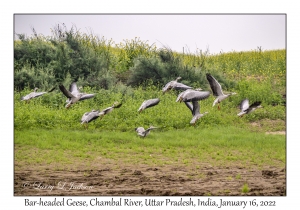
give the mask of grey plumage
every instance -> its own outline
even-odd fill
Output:
[[[190,102],[185,102],[186,106],[191,110],[193,118],[192,119],[190,122],[190,124],[195,125],[198,120],[205,115],[209,113],[208,112],[204,112],[202,115],[200,112],[200,106],[198,101],[194,101]]]
[[[178,90],[184,90],[191,89],[193,88],[182,83],[179,83],[178,80],[182,78],[181,77],[177,77],[176,80],[171,81],[166,84],[163,88],[162,90],[163,92],[164,93],[168,91],[173,89]]]
[[[118,108],[120,108],[122,105],[122,103],[114,102],[115,103],[111,106],[101,111],[103,114],[104,115],[105,115],[113,111],[113,109]]]
[[[145,130],[143,127],[139,127],[135,128],[135,131],[138,133],[136,134],[142,137],[146,137],[148,134],[149,136],[149,134],[152,129],[156,129],[158,127],[150,126],[149,128]]]
[[[178,95],[176,102],[181,101],[179,102],[183,101],[188,108],[189,108],[191,112],[193,117],[191,121],[190,120],[190,124],[195,125],[196,122],[202,117],[208,113],[209,112],[206,112],[202,114],[200,112],[200,105],[198,101],[206,99],[210,96],[210,92],[208,91],[189,90],[186,90]]]
[[[92,121],[95,120],[100,117],[100,119],[102,119],[104,115],[109,114],[107,113],[113,112],[111,111],[115,108],[120,108],[122,105],[122,103],[114,102],[114,104],[112,106],[102,110],[102,111],[97,110],[93,110],[90,112],[88,112],[84,113],[81,119],[81,124],[87,124]]]
[[[181,100],[184,102],[187,102],[198,101],[206,99],[210,96],[210,92],[208,91],[200,91],[192,90],[194,91],[190,91],[183,96]]]
[[[36,87],[35,87],[33,92],[32,92],[25,96],[21,97],[21,101],[30,101],[31,99],[39,97],[47,93],[48,93],[52,92],[55,88],[54,86],[51,90],[44,92],[35,92],[39,89]]]
[[[104,114],[98,110],[91,110],[93,111],[89,112],[84,113],[84,114],[81,119],[81,124],[87,123],[86,124],[94,120],[95,120],[101,116],[105,115]]]
[[[73,104],[74,104],[79,101],[87,99],[89,99],[95,96],[95,94],[91,94],[83,93],[79,92],[79,91],[75,82],[73,82],[70,86],[69,90],[66,89],[63,85],[59,85],[59,88],[62,92],[68,99],[66,101],[67,103],[65,107],[68,108]]]
[[[230,96],[233,95],[237,94],[233,92],[234,93],[225,94],[223,93],[222,88],[220,84],[211,74],[207,73],[206,76],[207,79],[209,83],[212,90],[213,94],[216,98],[213,103],[213,106],[218,103],[218,109],[220,109],[220,102],[224,100]]]
[[[197,101],[205,99],[209,97],[210,96],[210,92],[208,91],[200,91],[203,89],[199,88],[194,90],[193,89],[189,89],[184,91],[179,94],[176,100],[176,102],[184,102]]]
[[[261,101],[257,101],[250,105],[249,104],[249,100],[247,99],[243,99],[239,106],[239,107],[241,111],[241,112],[237,114],[237,115],[241,117],[246,114],[248,114],[252,112],[256,109],[258,108],[262,108],[261,103]]]
[[[138,110],[139,113],[148,108],[156,105],[160,102],[160,99],[159,98],[155,98],[153,99],[145,100],[141,105]]]

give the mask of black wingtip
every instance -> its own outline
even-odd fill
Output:
[[[262,102],[261,101],[257,101],[253,103],[253,106],[257,106],[261,105]]]
[[[122,103],[119,104],[113,107],[116,108],[120,108],[122,105]]]
[[[57,87],[53,87],[52,89],[47,92],[51,92],[55,90],[56,88]]]

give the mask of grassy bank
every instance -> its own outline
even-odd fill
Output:
[[[202,128],[189,128],[178,130],[162,131],[158,130],[152,131],[150,135],[145,138],[141,138],[137,136],[134,130],[125,132],[116,131],[112,132],[93,130],[87,132],[83,130],[69,130],[53,129],[49,130],[41,129],[35,129],[19,131],[15,130],[15,163],[23,165],[56,165],[56,170],[63,170],[67,168],[75,168],[82,164],[87,166],[96,163],[103,165],[112,161],[117,161],[116,168],[124,164],[146,164],[152,166],[162,166],[166,164],[183,165],[198,167],[205,163],[214,166],[229,166],[232,164],[239,164],[244,167],[280,166],[281,167],[285,165],[286,151],[285,136],[281,135],[268,135],[264,133],[256,132],[252,132],[247,129],[243,129],[234,127],[223,127]]]

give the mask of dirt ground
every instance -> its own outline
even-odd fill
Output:
[[[45,166],[29,166],[15,167],[14,176],[14,196],[102,196],[106,195],[111,196],[144,196],[205,196],[212,195],[233,196],[237,195],[262,196],[286,196],[286,168],[266,167],[259,169],[251,169],[238,166],[223,167],[213,167],[209,165],[203,165],[196,169],[189,166],[170,166],[150,167],[146,165],[127,165],[121,166],[116,169],[115,164],[99,166],[97,170],[88,170],[86,166],[82,166],[80,170],[54,170]],[[242,192],[243,185],[247,183],[249,191],[245,193]]]

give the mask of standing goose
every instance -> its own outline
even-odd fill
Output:
[[[25,96],[21,97],[21,101],[24,101],[29,102],[31,99],[36,98],[45,94],[51,92],[56,88],[54,87],[50,90],[46,92],[35,92],[39,89],[36,87],[34,88],[34,92],[32,92]]]
[[[156,99],[152,99],[146,100],[143,102],[138,110],[139,114],[140,113],[145,109],[156,105],[160,102],[160,99],[158,98],[154,98]]]
[[[168,91],[173,89],[178,90],[183,90],[192,89],[192,87],[188,86],[178,82],[179,79],[181,79],[181,77],[177,77],[176,80],[171,81],[166,84],[163,88],[162,90],[163,92],[164,93]]]
[[[135,128],[135,130],[139,136],[143,137],[147,136],[150,132],[150,130],[155,129],[158,127],[150,126],[149,128],[145,130],[143,127],[139,127]]]
[[[241,111],[241,112],[237,114],[238,116],[242,117],[243,115],[251,113],[253,111],[258,108],[262,108],[261,103],[261,101],[257,101],[252,104],[249,107],[249,100],[247,99],[243,99],[239,106],[239,107]]]
[[[59,85],[59,87],[62,92],[68,99],[66,101],[67,103],[65,107],[68,108],[73,104],[77,102],[82,100],[89,99],[95,96],[95,94],[80,93],[75,82],[73,82],[70,86],[69,92],[63,85]]]
[[[213,103],[213,105],[214,107],[217,102],[218,104],[218,108],[220,111],[220,102],[232,95],[233,95],[237,94],[233,92],[234,93],[225,94],[223,93],[221,85],[219,83],[211,74],[207,73],[206,76],[207,79],[209,83],[212,90],[213,94],[216,98]]]

